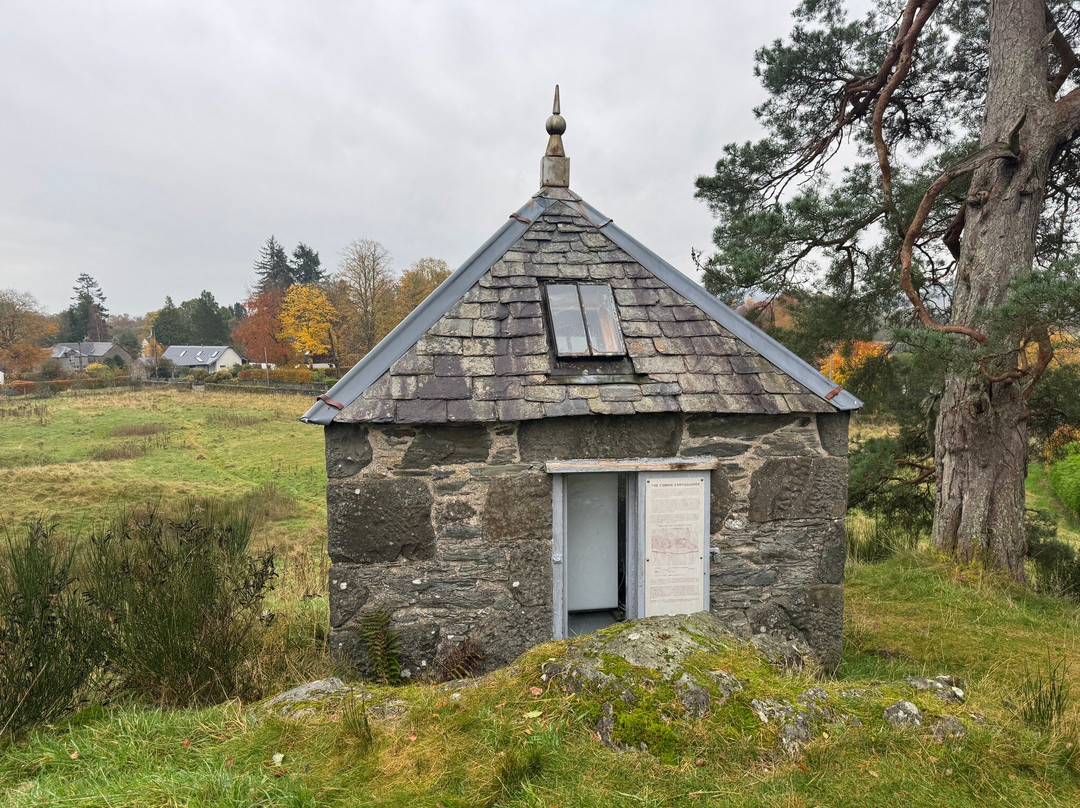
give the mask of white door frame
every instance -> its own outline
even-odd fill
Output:
[[[644,565],[645,538],[644,531],[644,480],[653,474],[704,477],[705,497],[703,558],[704,582],[703,610],[710,610],[709,574],[710,514],[710,470],[721,466],[717,458],[690,459],[678,458],[665,459],[552,461],[547,464],[547,470],[552,476],[552,575],[553,639],[565,639],[568,632],[567,598],[568,572],[566,560],[567,528],[566,475],[574,473],[595,473],[619,471],[628,473],[626,513],[626,619],[637,619],[645,613]]]

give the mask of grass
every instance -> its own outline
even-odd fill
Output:
[[[645,751],[608,749],[595,738],[590,723],[603,707],[594,697],[571,695],[538,679],[539,663],[565,652],[565,643],[551,643],[533,650],[522,663],[458,693],[432,686],[372,687],[372,705],[391,697],[402,702],[403,716],[387,721],[352,706],[289,722],[255,703],[163,711],[125,702],[93,707],[0,750],[0,808],[31,806],[513,806],[788,806],[1071,806],[1080,803],[1080,711],[1080,609],[1062,600],[1035,595],[978,568],[953,568],[924,551],[902,551],[881,563],[848,565],[844,662],[840,680],[820,683],[838,699],[840,690],[917,675],[953,674],[967,679],[968,703],[958,707],[886,686],[880,698],[847,704],[863,724],[829,724],[812,740],[799,761],[777,752],[777,728],[761,724],[750,708],[751,698],[787,698],[817,683],[805,676],[781,677],[745,653],[726,651],[698,660],[703,671],[722,666],[748,684],[702,721],[685,720],[665,684],[648,697],[658,708],[650,734],[664,739],[666,764]],[[44,433],[36,415],[11,416],[0,433],[0,501],[10,520],[71,505],[78,519],[98,519],[112,496],[128,502],[149,487],[164,494],[186,487],[279,508],[268,514],[266,539],[285,539],[283,577],[273,608],[281,611],[260,660],[283,685],[336,672],[324,653],[327,618],[320,434],[293,421],[303,402],[299,398],[156,391],[49,401]],[[925,730],[898,730],[881,722],[882,705],[902,695],[918,702],[931,724],[939,715],[955,715],[967,725],[969,735],[941,746]],[[1026,722],[1020,713],[1033,672],[1055,664],[1060,692],[1070,692],[1049,729]],[[90,450],[118,438],[111,430],[142,424],[167,424],[163,432],[120,436],[121,440],[169,435],[168,445],[130,460],[91,461]],[[6,465],[29,454],[48,463]],[[45,487],[61,471],[68,487]],[[1040,495],[1037,476],[1031,476],[1028,497]],[[987,716],[985,726],[972,720],[971,712]]]
[[[1058,526],[1058,539],[1080,549],[1080,516],[1069,509],[1056,497],[1050,485],[1048,474],[1043,463],[1037,461],[1029,464],[1026,485],[1026,506],[1033,509],[1046,510],[1059,515]]]
[[[275,511],[273,519],[264,519],[257,533],[257,543],[312,547],[321,544],[325,522],[325,479],[321,431],[297,421],[307,402],[299,396],[149,389],[76,395],[65,393],[43,402],[0,401],[0,523],[15,524],[39,515],[58,516],[66,528],[97,522],[122,507],[149,499],[192,495],[230,498],[259,497]],[[282,502],[288,503],[291,512],[282,515]]]
[[[831,692],[911,675],[957,674],[968,679],[968,703],[948,706],[924,695],[887,691],[862,706],[849,705],[864,725],[828,724],[797,761],[788,760],[776,750],[776,728],[762,725],[749,709],[750,698],[787,697],[816,683],[806,677],[779,677],[745,654],[729,651],[701,660],[701,666],[723,666],[744,678],[748,687],[700,722],[681,719],[677,704],[663,705],[674,756],[668,765],[639,750],[611,750],[599,743],[582,717],[594,714],[599,705],[587,696],[574,696],[538,680],[539,662],[564,651],[564,643],[550,643],[531,652],[516,673],[508,670],[459,693],[416,685],[392,691],[408,708],[398,720],[365,720],[353,709],[331,710],[297,722],[279,718],[257,705],[227,704],[200,710],[155,711],[128,705],[90,709],[62,726],[44,729],[0,755],[0,806],[91,805],[490,806],[811,806],[916,805],[920,806],[1075,805],[1080,798],[1076,702],[1071,702],[1054,730],[1031,726],[1007,702],[1018,702],[1026,676],[1050,654],[1074,677],[1080,660],[1080,623],[1077,610],[1054,599],[1032,595],[997,577],[972,570],[955,571],[926,554],[907,553],[879,563],[849,569],[845,663],[841,680],[821,684]],[[881,705],[902,695],[917,701],[931,723],[937,715],[954,714],[968,726],[968,736],[939,746],[926,731],[893,729],[880,721]],[[376,703],[392,692],[372,687]],[[972,711],[987,716],[986,726],[971,720]]]

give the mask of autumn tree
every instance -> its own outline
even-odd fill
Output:
[[[249,361],[282,364],[289,361],[291,353],[289,345],[281,339],[282,326],[280,319],[281,308],[285,293],[279,289],[270,289],[264,292],[251,295],[244,305],[246,313],[238,322],[232,333],[233,342],[241,347],[244,355]]]
[[[298,285],[291,287],[282,302],[279,318],[281,326],[280,338],[292,344],[293,350],[305,357],[309,365],[313,363],[315,356],[329,354],[333,358],[335,351],[335,341],[334,330],[338,317],[326,294],[315,285]]]
[[[812,287],[816,292],[801,321],[821,344],[836,339],[871,339],[883,322],[898,328],[893,337],[922,358],[907,364],[919,372],[938,372],[923,407],[937,423],[921,445],[926,457],[902,457],[918,480],[937,477],[932,536],[935,545],[963,562],[985,558],[1022,580],[1025,543],[1023,520],[1029,398],[1052,357],[1051,333],[1076,320],[1080,302],[1077,263],[1076,192],[1080,163],[1074,142],[1080,125],[1080,93],[1074,75],[1080,15],[1063,0],[893,0],[852,19],[841,0],[803,0],[788,38],[758,50],[756,71],[769,96],[755,112],[766,130],[762,140],[726,146],[713,175],[698,180],[698,193],[718,216],[715,254],[701,261],[708,289],[729,299],[751,290],[773,294]],[[1027,343],[1039,346],[1035,362],[1022,361]]]
[[[106,319],[111,339],[126,350],[134,357],[141,353],[141,342],[146,330],[145,316],[132,316],[125,313],[111,315]]]
[[[394,281],[389,293],[384,315],[379,325],[380,338],[389,332],[406,317],[452,273],[445,260],[430,258],[420,258]]]
[[[108,312],[105,306],[105,297],[97,281],[87,273],[80,273],[73,288],[72,304],[58,315],[58,338],[60,342],[98,341],[110,341],[106,319]]]
[[[390,253],[378,242],[367,239],[358,239],[350,243],[343,252],[340,264],[334,279],[339,285],[338,289],[347,299],[348,307],[338,309],[349,322],[349,329],[356,342],[350,346],[359,358],[370,351],[381,338],[380,321],[391,299],[394,278]]]
[[[27,372],[49,357],[49,352],[44,346],[56,337],[57,328],[32,295],[12,289],[0,289],[0,369],[7,373]]]

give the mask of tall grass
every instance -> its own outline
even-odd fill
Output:
[[[875,563],[915,549],[922,535],[918,529],[908,524],[880,516],[867,516],[860,514],[851,514],[846,523],[847,535],[848,559],[855,563]]]
[[[1069,666],[1064,658],[1054,661],[1048,651],[1046,659],[1046,665],[1028,673],[1021,684],[1019,711],[1020,716],[1029,723],[1045,729],[1050,729],[1062,719],[1070,705],[1070,691]]]
[[[6,545],[0,553],[0,737],[17,734],[34,724],[51,721],[74,708],[84,695],[88,683],[100,660],[100,645],[94,623],[72,578],[73,549],[55,536],[51,527],[39,521],[8,535]]]
[[[261,695],[252,665],[258,654],[263,627],[273,618],[261,606],[275,576],[273,552],[253,556],[249,552],[253,520],[234,505],[211,501],[189,500],[172,512],[153,507],[129,510],[92,534],[87,549],[88,600],[101,619],[109,666],[123,688],[162,705],[215,703],[233,697],[248,698]]]

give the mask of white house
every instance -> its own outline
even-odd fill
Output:
[[[236,350],[228,346],[208,346],[175,345],[167,347],[161,358],[170,360],[176,368],[202,368],[211,373],[227,369],[243,363],[243,359]]]

